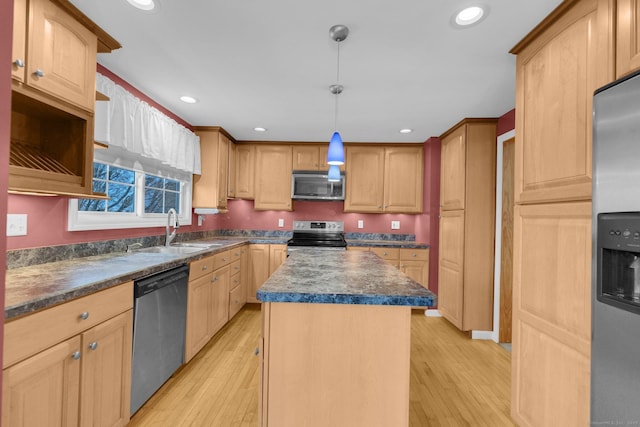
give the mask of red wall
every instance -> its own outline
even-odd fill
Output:
[[[515,129],[515,109],[512,109],[499,118],[497,125],[497,137],[507,132]]]
[[[11,70],[11,62],[13,15],[13,0],[0,0],[0,21],[0,64],[5,64],[0,70],[0,159],[5,159],[0,161],[0,194],[7,194],[8,182],[8,165],[10,138],[10,132]],[[5,234],[6,224],[7,202],[6,197],[0,197],[0,241],[0,253],[5,253],[7,240]],[[3,308],[4,306],[6,257],[2,256],[0,260],[0,303]],[[3,351],[3,340],[4,334],[0,334],[0,355]],[[4,324],[4,315],[0,319],[0,329]],[[2,385],[2,377],[0,372],[0,386]],[[0,387],[0,402],[2,400],[1,391],[2,387]]]

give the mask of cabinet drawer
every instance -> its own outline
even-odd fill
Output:
[[[429,249],[408,249],[404,248],[400,250],[400,260],[407,261],[414,260],[429,261]]]
[[[210,256],[190,263],[189,281],[196,279],[214,271],[214,256]]]
[[[230,277],[230,283],[229,288],[232,289],[233,289],[240,285],[241,281],[241,275],[239,274],[235,274]]]
[[[215,271],[219,268],[229,264],[231,261],[231,251],[229,250],[214,255],[213,258],[213,267]]]
[[[243,247],[239,247],[232,249],[229,250],[230,254],[231,261],[240,260],[242,253],[243,248],[244,250],[244,245]]]
[[[233,276],[240,273],[241,269],[240,261],[239,259],[230,263],[230,275]]]
[[[123,284],[20,318],[5,324],[4,352],[3,369],[15,363],[82,332],[133,307],[133,282],[128,282]],[[85,312],[89,317],[82,319]]]
[[[398,260],[399,258],[399,248],[386,248],[372,247],[370,252],[373,252],[383,259],[388,260]]]
[[[246,301],[246,296],[243,291],[242,287],[237,286],[229,292],[229,320],[242,308]]]

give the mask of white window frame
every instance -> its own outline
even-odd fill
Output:
[[[181,186],[179,221],[181,225],[192,225],[192,174],[185,171],[181,171],[161,163],[153,159],[146,158],[115,147],[111,147],[105,150],[99,149],[94,152],[94,162],[99,162],[135,171],[136,202],[134,213],[108,212],[87,212],[78,210],[78,199],[70,199],[68,206],[68,231],[78,231],[99,230],[141,228],[167,226],[167,214],[151,213],[144,213],[144,197],[145,175],[154,175],[179,181]]]

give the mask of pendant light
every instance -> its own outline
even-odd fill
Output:
[[[328,181],[331,182],[341,182],[340,167],[339,165],[331,165],[329,166],[328,175]]]
[[[337,82],[329,87],[331,93],[335,95],[334,133],[331,138],[329,145],[327,157],[327,163],[330,165],[340,165],[344,164],[344,148],[341,136],[337,129],[338,105],[338,95],[343,91],[344,87],[339,84],[340,66],[340,43],[346,39],[349,33],[349,29],[343,25],[335,25],[330,28],[330,36],[334,41],[338,43],[337,64]]]

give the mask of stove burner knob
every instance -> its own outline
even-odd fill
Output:
[[[628,230],[624,230],[622,233],[623,237],[629,237],[631,234],[632,233]]]

